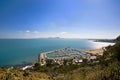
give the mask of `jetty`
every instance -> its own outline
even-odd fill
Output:
[[[46,53],[40,53],[38,57],[38,61],[42,66],[46,64]]]

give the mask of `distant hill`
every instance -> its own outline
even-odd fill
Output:
[[[120,35],[115,39],[116,43],[120,43]]]
[[[89,40],[93,40],[95,42],[104,42],[115,43],[115,39],[87,39]]]

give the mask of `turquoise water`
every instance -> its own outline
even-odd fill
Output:
[[[76,39],[0,39],[0,66],[13,65],[15,65],[25,63],[37,62],[38,56],[38,54],[45,51],[54,50],[62,48],[71,47],[71,48],[84,49],[93,49],[93,47],[92,47],[90,42],[88,40]]]

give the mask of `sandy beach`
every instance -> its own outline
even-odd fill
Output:
[[[100,48],[100,49],[88,50],[79,50],[82,52],[87,53],[91,54],[89,53],[94,54],[103,54],[104,50],[105,49]]]
[[[88,41],[91,43],[90,47],[91,45],[94,49],[98,49],[109,46],[110,44],[111,46],[115,44],[115,43],[104,42],[100,42]]]

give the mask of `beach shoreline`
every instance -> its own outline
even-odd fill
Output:
[[[96,49],[100,49],[106,47],[110,45],[111,46],[112,46],[116,43],[104,42],[95,42],[94,40],[90,40],[88,41],[92,44],[89,46],[92,46],[93,50]]]
[[[99,48],[101,49],[97,49],[85,50],[79,50],[82,52],[88,54],[101,55],[103,55],[104,49],[105,48]]]

